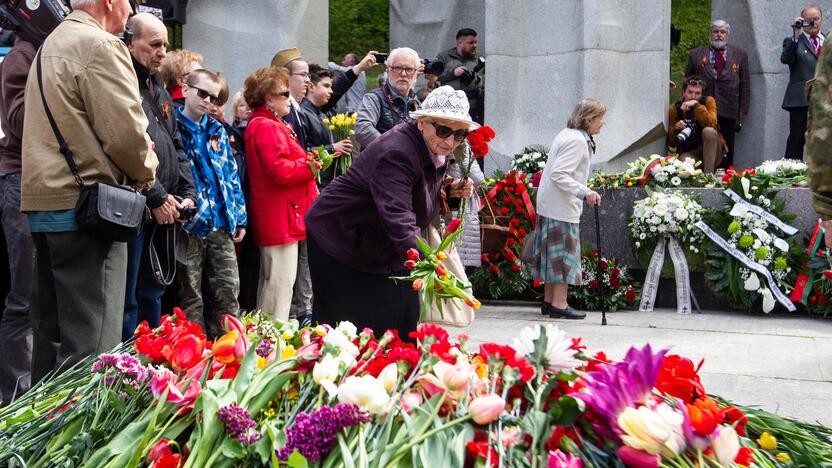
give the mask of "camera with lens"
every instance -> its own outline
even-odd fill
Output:
[[[804,27],[809,27],[813,26],[816,22],[812,19],[808,19],[810,20],[803,19],[805,20],[799,20],[794,23],[793,28],[798,29],[800,29]]]
[[[464,86],[468,86],[474,79],[475,75],[482,70],[485,66],[485,57],[479,57],[476,64],[472,70],[465,70],[461,76],[459,77],[461,82]]]
[[[189,205],[183,207],[179,209],[179,215],[178,220],[185,222],[189,221],[195,216],[196,212],[196,207]],[[178,203],[182,203],[183,199],[178,196],[174,196]]]
[[[694,119],[684,119],[687,126],[678,133],[676,139],[678,144],[681,145],[687,142],[690,138],[697,130],[697,125]]]
[[[444,62],[439,61],[437,60],[423,59],[422,64],[424,65],[424,69],[425,73],[427,73],[438,76],[442,74],[444,70],[445,66]]]
[[[15,31],[23,37],[36,45],[40,45],[46,37],[70,12],[68,1],[60,0],[43,0],[39,1],[23,0],[0,0],[0,28]]]

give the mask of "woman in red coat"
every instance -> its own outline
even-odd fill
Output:
[[[246,78],[244,96],[252,111],[245,135],[250,196],[249,207],[254,240],[261,252],[261,264],[257,303],[259,309],[269,313],[273,319],[287,320],[292,302],[293,289],[299,270],[298,266],[299,248],[305,248],[306,230],[304,216],[318,194],[314,175],[306,160],[306,152],[300,145],[292,130],[280,119],[290,112],[288,74],[284,68],[258,68]],[[308,268],[300,268],[301,274],[308,274]],[[298,316],[302,321],[308,317]]]

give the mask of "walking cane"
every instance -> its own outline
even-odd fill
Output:
[[[600,221],[599,210],[597,203],[594,207],[595,220],[596,242],[596,249],[598,254],[599,267],[602,256],[601,247]],[[602,304],[602,320],[601,325],[606,327],[607,323],[606,314],[605,308]],[[604,285],[602,278],[599,281],[599,287],[603,289]],[[601,291],[602,295],[603,297],[603,291]]]

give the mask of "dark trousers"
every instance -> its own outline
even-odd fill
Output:
[[[157,225],[149,221],[140,232],[132,239],[127,242],[127,275],[122,333],[122,340],[126,340],[132,337],[138,324],[146,320],[151,328],[155,328],[160,324],[161,310],[161,300],[166,288],[156,280],[150,260],[149,251],[149,244],[153,231]],[[162,235],[161,231],[156,235]]]
[[[30,299],[34,265],[34,249],[29,231],[27,216],[20,212],[20,174],[11,174],[0,178],[0,214],[9,257],[10,289],[5,299],[5,306],[0,324],[0,394],[1,406],[10,402],[13,396],[18,396],[27,391],[30,385],[32,345],[32,328],[30,314]]]
[[[412,289],[410,281],[393,281],[390,276],[406,276],[409,272],[369,273],[356,270],[336,260],[321,249],[311,238],[307,236],[307,245],[313,292],[314,312],[316,321],[334,326],[341,321],[350,321],[360,330],[369,326],[378,338],[388,329],[397,330],[401,339],[410,340],[409,333],[415,330],[418,323],[420,309],[418,295]]]
[[[803,160],[803,153],[805,141],[805,135],[808,117],[808,107],[800,107],[798,108],[791,108],[787,109],[789,113],[789,124],[790,132],[787,141],[785,154],[784,158]]]
[[[727,150],[727,155],[719,162],[718,167],[726,169],[734,165],[734,153],[735,137],[736,119],[722,117],[718,117],[718,122],[719,132],[723,137],[728,147]]]
[[[238,257],[237,255],[240,284],[240,291],[238,297],[239,305],[241,310],[250,311],[256,310],[257,306],[257,293],[259,281],[259,271],[260,257],[259,250],[254,241],[253,233],[249,231],[241,243],[237,245]],[[252,220],[249,216],[249,226]]]
[[[34,336],[33,347],[32,382],[36,382],[55,369],[64,370],[89,356],[109,351],[120,343],[124,305],[127,258],[127,243],[110,241],[79,231],[32,234],[36,253],[36,279],[31,311]]]

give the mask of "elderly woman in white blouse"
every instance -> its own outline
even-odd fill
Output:
[[[591,205],[600,205],[601,198],[599,194],[589,189],[586,184],[589,176],[590,160],[595,151],[593,136],[603,127],[606,108],[601,102],[592,98],[585,98],[578,102],[567,124],[567,128],[558,133],[551,146],[548,160],[544,169],[537,195],[537,219],[534,236],[534,255],[532,265],[532,277],[544,284],[544,299],[541,312],[553,318],[583,319],[585,314],[570,307],[567,302],[568,285],[580,285],[582,281],[579,224],[584,202]]]

